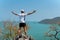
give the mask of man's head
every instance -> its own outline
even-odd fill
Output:
[[[21,13],[24,13],[24,10],[22,8]]]

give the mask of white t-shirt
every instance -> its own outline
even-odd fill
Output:
[[[27,14],[26,13],[23,13],[19,14],[19,19],[21,23],[25,23],[25,18]]]

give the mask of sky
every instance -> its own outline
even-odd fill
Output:
[[[36,13],[32,14],[28,16],[26,16],[26,21],[40,21],[44,19],[50,19],[56,17],[60,17],[60,0],[0,0],[0,21],[8,20],[15,21],[19,21],[19,17],[12,14],[11,11],[15,11],[18,15],[20,13],[21,9],[24,9],[26,13],[30,12],[34,10],[36,10]]]

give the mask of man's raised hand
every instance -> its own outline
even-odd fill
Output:
[[[35,13],[37,11],[35,10],[34,9],[32,13]]]
[[[12,11],[12,14],[19,16],[19,15]]]

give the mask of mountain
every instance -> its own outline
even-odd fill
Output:
[[[56,17],[52,19],[45,19],[39,22],[40,23],[49,24],[60,23],[60,17]]]

